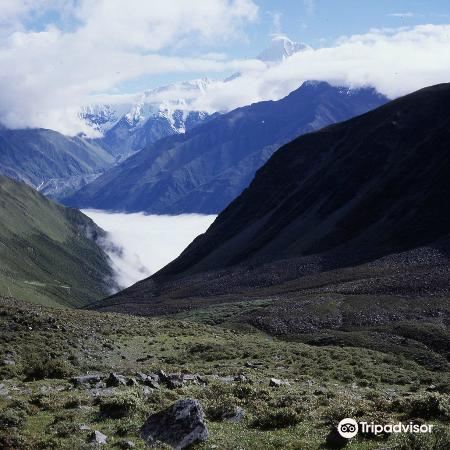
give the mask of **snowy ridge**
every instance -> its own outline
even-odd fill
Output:
[[[116,125],[122,119],[126,122],[130,130],[143,126],[150,118],[165,118],[169,121],[175,132],[185,132],[185,127],[183,123],[187,118],[193,100],[206,91],[211,80],[204,78],[176,83],[160,87],[146,91],[138,97],[134,103],[95,105],[89,105],[82,108],[79,115],[94,130],[105,133]]]

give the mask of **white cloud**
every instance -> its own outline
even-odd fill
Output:
[[[108,232],[108,239],[103,246],[111,258],[116,277],[116,281],[120,288],[125,288],[151,275],[166,265],[178,256],[192,241],[195,237],[204,232],[211,224],[217,216],[211,215],[185,214],[176,216],[154,215],[146,215],[142,213],[127,214],[123,213],[110,213],[102,211],[84,210],[83,213],[90,217],[95,223]]]
[[[56,8],[60,15],[70,15],[74,27],[73,31],[64,31],[53,25],[48,26],[42,31],[27,31],[18,26],[0,41],[0,121],[11,127],[47,127],[71,134],[84,131],[76,115],[79,105],[87,102],[92,94],[110,90],[120,83],[145,75],[172,72],[209,72],[240,69],[240,62],[207,58],[165,56],[177,47],[198,44],[213,46],[215,42],[239,38],[243,25],[257,17],[258,10],[252,0],[166,0],[162,2],[139,1],[132,5],[129,0],[82,0],[75,2],[60,0],[17,1],[13,0],[8,9],[3,5],[6,27],[20,20],[26,21],[40,7]]]
[[[281,98],[296,88],[305,80],[321,80],[353,87],[372,86],[392,99],[429,85],[450,81],[450,25],[423,25],[409,28],[373,30],[366,34],[340,38],[335,45],[318,49],[312,49],[295,54],[278,65],[267,67],[262,70],[254,69],[244,72],[243,76],[226,83],[216,82],[196,103],[196,108],[215,110],[230,109],[257,101]]]
[[[405,18],[414,17],[414,13],[410,12],[406,12],[402,13],[391,13],[387,15],[390,17]]]

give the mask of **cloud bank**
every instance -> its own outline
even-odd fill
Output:
[[[115,275],[115,280],[121,289],[129,286],[153,274],[177,257],[192,241],[195,237],[204,232],[212,223],[216,216],[191,214],[174,216],[154,215],[146,215],[142,213],[127,214],[123,213],[110,213],[102,211],[84,210],[83,212],[108,233],[108,237],[104,245],[105,250],[111,258]]]
[[[141,1],[134,6],[127,0],[11,0],[8,7],[2,6],[5,14],[1,26],[0,55],[0,122],[10,127],[46,127],[70,134],[85,130],[77,116],[80,105],[89,103],[92,94],[109,91],[121,83],[144,75],[179,72],[210,72],[239,69],[245,63],[190,56],[189,48],[194,44],[212,46],[219,41],[239,39],[244,24],[255,19],[259,8],[250,0],[166,0],[162,2]],[[32,18],[40,24],[37,11],[48,11],[57,14],[58,19],[41,29],[24,28],[24,23]]]
[[[353,88],[371,86],[390,98],[395,98],[426,86],[450,81],[450,26],[423,25],[410,28],[373,30],[366,34],[343,37],[332,47],[306,50],[295,54],[278,65],[266,67],[262,70],[248,70],[240,77],[228,82],[215,82],[206,93],[197,99],[195,106],[200,109],[211,110],[227,110],[262,100],[276,100],[286,95],[307,80],[324,80],[332,84],[349,86]]]
[[[0,122],[11,128],[32,127],[47,127],[69,134],[93,131],[77,118],[80,106],[100,101],[115,103],[123,101],[124,97],[112,94],[118,86],[144,76],[186,73],[217,74],[238,72],[242,75],[227,82],[215,81],[195,102],[195,108],[210,111],[225,111],[257,101],[282,98],[307,79],[318,79],[354,87],[371,85],[389,97],[396,97],[428,85],[449,81],[450,65],[450,25],[424,25],[406,28],[371,30],[365,34],[342,37],[328,47],[312,49],[296,54],[277,65],[267,66],[257,59],[235,60],[216,50],[219,42],[237,43],[245,37],[245,28],[259,17],[258,7],[253,0],[167,0],[163,2],[139,2],[139,7],[130,7],[128,0],[11,0],[0,3]],[[41,23],[51,13],[57,18],[43,27],[31,24]],[[166,100],[173,100],[178,93],[164,92]],[[313,12],[314,2],[305,1],[309,11]],[[210,49],[199,55],[198,48]]]

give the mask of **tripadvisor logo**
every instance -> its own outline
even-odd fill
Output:
[[[432,431],[433,425],[421,424],[417,424],[410,422],[407,424],[400,422],[393,424],[383,424],[385,425],[365,422],[357,422],[353,419],[349,418],[345,418],[339,422],[337,429],[340,435],[346,439],[350,439],[356,436],[360,430],[362,434],[368,433],[376,435],[383,433],[387,434],[394,433],[431,433]]]
[[[352,438],[356,436],[358,432],[358,424],[354,419],[348,418],[344,418],[346,419],[341,420],[339,424],[338,425],[338,431],[341,436],[348,439]]]

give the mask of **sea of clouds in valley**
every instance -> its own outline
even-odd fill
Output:
[[[159,270],[179,255],[195,237],[204,232],[211,224],[217,216],[211,215],[185,214],[176,216],[160,215],[146,215],[142,213],[113,213],[95,210],[84,210],[83,212],[108,233],[108,239],[104,247],[111,259],[117,282],[121,289],[127,287]]]

